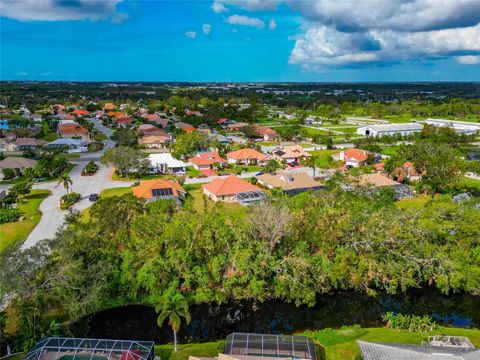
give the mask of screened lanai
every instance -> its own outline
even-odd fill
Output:
[[[244,355],[251,356],[274,357],[284,358],[289,357],[293,359],[304,359],[315,360],[316,358],[314,345],[309,338],[301,336],[278,335],[264,334],[240,333],[232,333],[227,337],[225,346],[224,353],[228,355]]]
[[[29,352],[25,358],[27,360],[150,360],[154,359],[154,343],[147,341],[117,340],[76,338],[48,337],[40,340]]]

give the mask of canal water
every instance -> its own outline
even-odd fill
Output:
[[[248,301],[231,302],[223,304],[210,303],[191,306],[192,322],[187,326],[183,326],[178,336],[181,342],[191,340],[200,341],[224,339],[231,332],[278,333],[290,334],[307,329],[321,329],[327,327],[337,328],[346,325],[383,326],[381,318],[385,312],[390,311],[414,315],[430,315],[441,323],[457,327],[480,327],[480,297],[465,294],[445,295],[434,289],[422,289],[395,296],[383,295],[376,297],[370,297],[359,293],[345,292],[332,295],[318,297],[315,307],[302,306],[278,301],[259,303]],[[157,343],[166,343],[172,341],[172,333],[166,322],[161,329],[156,324],[157,315],[153,307],[142,305],[130,305],[122,307],[109,309],[83,319],[74,328],[75,335],[102,338],[153,340]]]

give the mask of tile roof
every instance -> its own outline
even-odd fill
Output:
[[[225,177],[219,177],[207,184],[203,185],[203,188],[207,190],[214,195],[217,196],[233,195],[244,192],[255,191],[262,191],[258,187],[234,175],[232,175]]]
[[[292,146],[285,146],[278,150],[274,152],[274,154],[282,158],[288,158],[307,157],[311,157],[311,154],[310,154],[303,149],[300,145],[294,145]]]
[[[132,188],[132,191],[135,196],[141,198],[150,199],[154,197],[152,190],[161,189],[172,189],[173,196],[178,197],[180,193],[187,194],[186,190],[183,189],[181,185],[171,180],[155,179],[151,179],[153,180],[148,180],[144,181],[139,185]]]
[[[79,134],[86,135],[88,134],[88,130],[82,126],[78,124],[74,123],[65,123],[58,126],[59,131],[62,135],[73,134]]]
[[[305,172],[289,172],[281,170],[278,170],[276,174],[263,174],[257,177],[258,181],[264,184],[275,188],[279,188],[285,191],[297,189],[318,188],[322,186],[322,184],[314,180]]]
[[[355,149],[351,148],[353,149],[348,149],[344,151],[345,157],[350,159],[354,159],[360,162],[366,161],[367,160],[370,153],[368,151],[360,149]]]
[[[199,153],[190,159],[190,162],[197,165],[212,165],[215,163],[226,163],[226,160],[222,158],[221,157],[218,153],[218,152],[213,151],[211,152],[205,152]]]
[[[258,161],[262,161],[266,159],[267,157],[266,155],[256,150],[249,148],[243,148],[245,149],[241,149],[227,153],[227,157],[236,160],[253,159],[257,159]]]
[[[171,137],[167,134],[163,135],[161,134],[150,134],[145,136],[144,136],[139,139],[139,144],[162,144],[169,141]]]
[[[274,130],[268,127],[257,124],[253,124],[252,127],[259,135],[267,135],[276,136],[277,134],[278,133]]]
[[[78,116],[88,115],[90,113],[86,110],[80,109],[76,109],[72,111],[71,114]]]
[[[401,184],[385,176],[379,174],[373,173],[371,174],[363,174],[359,176],[359,181],[360,185],[362,185],[366,186],[371,185],[375,187],[390,186],[398,185]]]
[[[33,138],[18,138],[12,143],[18,146],[34,146],[46,144],[46,141],[40,140]]]

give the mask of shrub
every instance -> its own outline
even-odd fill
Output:
[[[95,174],[98,170],[98,165],[96,165],[94,161],[90,161],[85,167],[82,171],[82,175],[91,175]]]
[[[80,200],[81,196],[79,193],[71,192],[71,193],[63,195],[61,198],[60,203],[60,208],[63,210],[65,210],[69,208],[73,205]]]
[[[6,223],[13,222],[17,221],[22,215],[22,211],[20,209],[14,208],[0,208],[0,224]]]
[[[437,326],[436,322],[430,317],[426,315],[422,316],[409,315],[395,314],[392,312],[388,312],[381,318],[388,323],[385,325],[389,328],[401,330],[405,330],[413,332],[427,332],[435,330]]]
[[[13,169],[9,168],[4,168],[6,169],[2,169],[3,174],[4,176],[4,180],[9,180],[14,178],[15,177],[15,173]]]

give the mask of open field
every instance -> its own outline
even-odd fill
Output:
[[[23,203],[19,204],[18,208],[23,211],[24,220],[10,223],[0,224],[0,233],[2,234],[0,240],[0,252],[16,244],[25,240],[29,234],[37,224],[41,218],[41,214],[38,210],[40,204],[51,192],[47,190],[34,190],[24,199],[22,199]]]
[[[174,353],[174,348],[173,344],[157,345],[155,347],[155,354],[163,360],[188,360],[189,356],[216,357],[218,354],[223,352],[224,345],[224,341],[220,341],[216,342],[195,343],[187,344],[178,344],[178,351]]]

